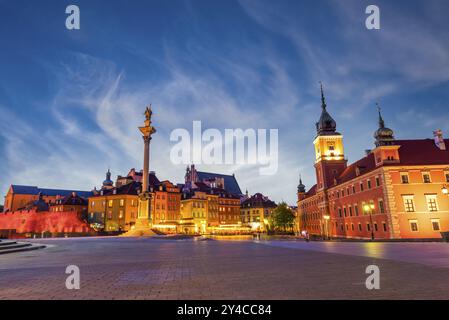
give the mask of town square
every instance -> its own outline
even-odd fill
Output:
[[[449,66],[447,33],[444,12],[449,6],[437,0],[390,3],[382,0],[375,4],[364,1],[273,1],[258,0],[208,1],[198,0],[142,1],[139,5],[121,0],[78,1],[70,4],[51,0],[40,4],[24,0],[18,2],[0,1],[0,38],[6,46],[0,52],[0,300],[177,300],[176,315],[205,317],[243,315],[268,316],[275,312],[268,300],[449,300]],[[220,309],[191,301],[233,301],[247,302],[222,304]]]

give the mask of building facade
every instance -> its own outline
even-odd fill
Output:
[[[315,151],[315,160],[316,184],[307,191],[301,180],[298,186],[297,230],[322,237],[373,239],[430,239],[441,238],[441,232],[449,230],[449,197],[443,193],[445,185],[449,183],[449,152],[446,147],[449,141],[444,139],[440,130],[434,131],[434,139],[410,140],[395,140],[393,130],[386,127],[379,108],[379,127],[375,134],[375,148],[367,152],[365,157],[348,166],[344,153],[343,136],[336,131],[336,122],[328,113],[324,95],[322,91],[322,113],[317,125],[317,135],[314,141]]]
[[[15,185],[11,185],[5,197],[4,204],[4,212],[13,212],[24,208],[28,204],[33,201],[39,200],[40,195],[47,204],[54,204],[56,200],[70,195],[74,192],[79,196],[85,199],[92,195],[92,191],[82,191],[70,190],[52,189],[40,188],[36,186]]]
[[[73,211],[77,212],[81,216],[87,216],[88,200],[84,198],[79,196],[76,192],[72,192],[71,194],[64,197],[57,196],[55,202],[51,203],[49,207],[49,212],[68,212]]]
[[[268,231],[272,217],[273,212],[276,207],[276,203],[272,201],[267,197],[259,193],[257,193],[252,196],[244,200],[241,204],[241,210],[240,208],[242,223],[248,226],[254,231],[260,232],[264,232]]]
[[[136,222],[139,208],[139,196],[142,186],[142,172],[137,172],[132,168],[126,177],[118,176],[115,187],[108,170],[102,187],[99,191],[95,190],[93,196],[88,201],[89,221],[93,227],[107,231],[128,231],[132,229]],[[151,215],[153,228],[160,229],[164,232],[174,232],[180,216],[180,206],[181,194],[179,188],[169,181],[160,181],[157,177],[154,171],[149,173],[148,181],[151,195]]]

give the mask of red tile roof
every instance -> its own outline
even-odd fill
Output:
[[[376,167],[375,162],[374,155],[375,154],[371,153],[369,155],[361,159],[347,167],[340,175],[337,179],[338,184],[340,184],[351,180],[357,177],[357,169],[358,167],[359,173],[358,175],[362,175],[369,172],[373,171]]]
[[[425,139],[421,140],[397,140],[396,144],[402,146],[399,150],[401,165],[449,165],[449,139],[445,139],[446,149],[445,151],[440,150],[435,144],[434,139]]]
[[[316,195],[316,193],[317,185],[315,184],[316,185],[312,186],[306,194],[306,198],[309,197]]]

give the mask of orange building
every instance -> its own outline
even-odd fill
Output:
[[[137,218],[139,200],[138,196],[142,186],[142,172],[137,172],[132,168],[126,177],[118,176],[116,183],[116,187],[111,179],[111,173],[108,171],[101,190],[94,190],[94,196],[90,197],[88,201],[89,223],[96,229],[103,229],[106,231],[128,231],[134,226]],[[154,171],[149,173],[149,185],[152,196],[151,209],[151,216],[154,229],[162,229],[169,232],[172,229],[176,230],[176,225],[180,215],[180,208],[181,194],[179,188],[168,181],[159,181]]]
[[[35,201],[39,199],[39,195],[41,195],[43,200],[48,204],[54,204],[59,198],[68,196],[74,192],[79,196],[85,199],[92,195],[92,192],[88,191],[63,190],[57,189],[51,189],[39,188],[36,186],[11,185],[5,197],[4,206],[4,212],[11,212],[16,211],[25,207],[29,202]]]
[[[151,208],[153,225],[154,229],[160,229],[163,231],[170,231],[167,229],[172,229],[172,232],[175,232],[177,227],[178,222],[181,217],[180,211],[181,209],[181,193],[178,187],[169,181],[167,180],[161,182],[153,187],[153,195]]]
[[[240,197],[235,195],[230,194],[224,191],[219,194],[218,203],[218,207],[219,221],[220,225],[232,225],[241,224],[240,207]]]
[[[443,140],[441,130],[434,132],[434,139],[412,140],[395,140],[393,130],[386,128],[379,108],[379,128],[375,133],[375,149],[368,151],[365,157],[348,166],[344,154],[343,136],[336,131],[336,121],[328,114],[323,92],[322,95],[322,113],[317,125],[317,136],[314,141],[316,158],[315,163],[316,179],[317,183],[307,192],[301,180],[298,189],[297,230],[322,237],[373,239],[430,239],[441,238],[441,232],[449,230],[449,197],[445,192],[445,185],[449,183],[449,152],[446,147],[449,140]]]

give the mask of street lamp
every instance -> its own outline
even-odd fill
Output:
[[[448,195],[449,193],[449,191],[447,187],[445,186],[443,186],[442,190],[441,190],[444,195]]]
[[[365,213],[369,214],[370,216],[370,221],[371,237],[372,242],[374,239],[374,230],[373,226],[372,213],[375,208],[374,204],[372,203],[370,204],[365,204],[363,208]]]
[[[330,239],[329,228],[328,223],[329,225],[330,216],[328,215],[323,215],[323,219],[325,220],[325,229],[326,235],[328,239],[329,241]]]

